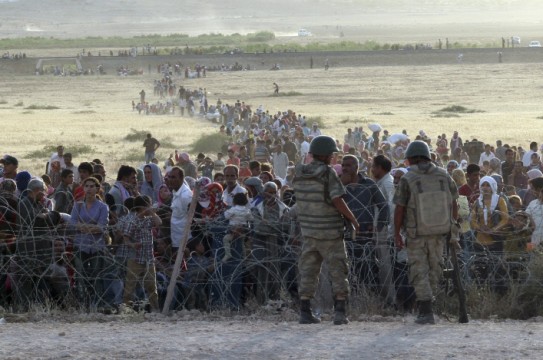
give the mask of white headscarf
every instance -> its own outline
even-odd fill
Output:
[[[497,183],[492,177],[488,176],[484,176],[484,177],[480,179],[479,188],[481,189],[483,183],[487,182],[490,186],[492,191],[491,203],[489,208],[485,208],[483,197],[483,192],[481,191],[478,199],[479,205],[483,211],[484,221],[485,225],[488,225],[488,220],[490,216],[497,206],[499,200],[499,196],[497,193]]]

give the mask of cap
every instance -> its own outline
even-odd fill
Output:
[[[18,166],[18,160],[14,157],[10,155],[4,155],[4,156],[1,160],[0,158],[0,163],[5,164],[3,165],[8,165],[12,164],[16,166]]]

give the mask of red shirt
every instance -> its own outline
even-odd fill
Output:
[[[239,169],[240,165],[240,158],[239,158],[235,156],[233,158],[229,158],[227,161],[227,165],[236,165]]]
[[[479,196],[479,190],[478,183],[473,189],[466,183],[458,189],[458,191],[459,195],[466,196],[468,199],[470,205],[474,203],[477,199]]]

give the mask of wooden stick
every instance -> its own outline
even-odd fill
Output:
[[[185,249],[188,241],[188,237],[195,212],[198,199],[199,198],[200,190],[199,186],[195,186],[195,189],[193,193],[193,197],[188,211],[187,218],[187,222],[185,226],[181,243],[177,253],[176,259],[171,278],[167,290],[167,294],[162,312],[163,314],[167,314],[169,310],[173,297],[183,258]]]

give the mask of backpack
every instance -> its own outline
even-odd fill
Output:
[[[416,235],[441,235],[449,233],[451,229],[452,217],[452,196],[449,187],[449,175],[443,170],[433,166],[428,172],[411,171],[404,176],[408,182],[412,197],[415,201],[414,215],[416,222]]]

